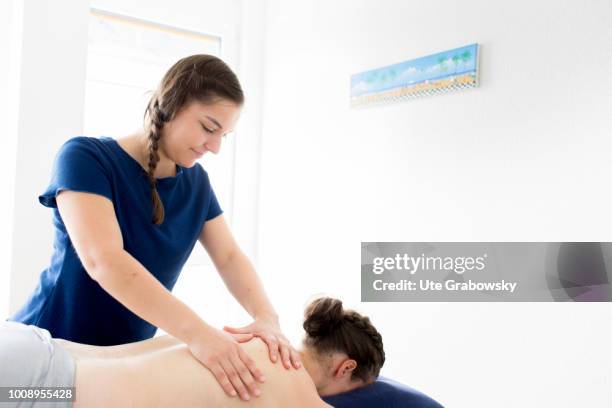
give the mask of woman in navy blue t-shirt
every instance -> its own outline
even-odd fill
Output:
[[[239,117],[244,98],[238,79],[222,60],[208,55],[195,55],[180,60],[166,73],[146,108],[144,127],[141,131],[121,139],[78,137],[68,140],[57,154],[49,188],[38,198],[42,204],[53,209],[55,232],[54,250],[50,265],[41,275],[39,283],[27,302],[11,319],[48,329],[53,337],[94,345],[114,345],[138,341],[152,337],[158,327],[186,343],[195,357],[211,371],[228,394],[246,399],[259,393],[256,381],[263,381],[262,374],[237,344],[256,335],[266,341],[273,363],[279,356],[286,368],[300,366],[299,355],[283,335],[275,312],[252,265],[237,245],[225,221],[205,170],[196,162],[205,152],[218,153],[223,136],[233,130]],[[209,325],[170,292],[197,240],[204,246],[232,294],[255,320],[244,328],[220,330]]]

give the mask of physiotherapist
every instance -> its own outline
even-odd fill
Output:
[[[237,245],[225,220],[206,171],[196,161],[206,153],[219,153],[223,136],[234,129],[245,99],[238,78],[223,61],[211,55],[194,55],[179,60],[165,74],[145,110],[143,130],[116,140],[109,137],[75,137],[67,141],[56,154],[50,186],[38,199],[42,204],[53,209],[54,249],[49,267],[42,272],[37,286],[26,303],[10,320],[34,325],[48,330],[53,337],[94,345],[114,345],[134,342],[153,337],[158,327],[186,343],[194,356],[212,372],[228,395],[248,399],[261,393],[256,384],[265,380],[253,361],[238,345],[256,335],[268,344],[270,358],[274,362],[280,358],[287,369],[300,367],[299,355],[281,331],[278,317],[251,263]],[[197,240],[204,246],[229,290],[255,321],[245,327],[217,329],[209,325],[184,303],[173,295],[171,291]]]

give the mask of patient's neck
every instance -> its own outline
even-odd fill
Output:
[[[336,381],[332,380],[316,388],[318,393],[322,397],[334,395],[346,392],[362,387],[367,384],[360,380],[355,381],[345,380]]]
[[[304,367],[311,377],[319,395],[323,397],[350,391],[368,384],[361,380],[351,380],[349,375],[339,378],[333,376],[334,368],[337,364],[336,359],[343,359],[340,355],[330,357],[327,359],[320,359],[306,347],[300,351],[300,357]]]

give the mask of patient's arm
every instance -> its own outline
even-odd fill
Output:
[[[266,382],[257,384],[262,393],[259,397],[252,396],[250,401],[242,401],[237,397],[231,398],[226,395],[210,371],[196,360],[191,354],[187,346],[169,336],[162,336],[150,340],[120,346],[104,347],[82,346],[78,362],[76,387],[77,401],[74,408],[118,405],[140,407],[173,407],[177,406],[212,407],[297,407],[330,407],[320,399],[309,375],[304,368],[287,370],[278,361],[275,365],[270,361],[266,344],[258,338],[239,345],[254,359],[266,377]]]

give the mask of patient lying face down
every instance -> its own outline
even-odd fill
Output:
[[[344,310],[340,300],[329,298],[319,298],[306,307],[303,325],[306,332],[300,352],[304,368],[287,370],[279,362],[275,364],[270,361],[267,345],[257,337],[240,345],[255,362],[266,378],[265,382],[257,384],[262,394],[247,401],[227,396],[210,371],[193,357],[185,344],[170,336],[160,336],[149,340],[123,345],[103,347],[86,345],[55,339],[76,360],[76,400],[74,407],[97,407],[120,406],[147,407],[229,407],[240,406],[263,407],[331,407],[319,397],[341,393],[369,384],[376,379],[385,359],[381,336],[367,318],[351,310]]]
[[[385,354],[381,335],[371,323],[369,319],[352,310],[344,310],[340,300],[331,298],[322,298],[312,301],[306,309],[303,327],[306,333],[302,343],[301,358],[320,396],[327,396],[349,391],[370,384],[377,378],[385,360]]]

